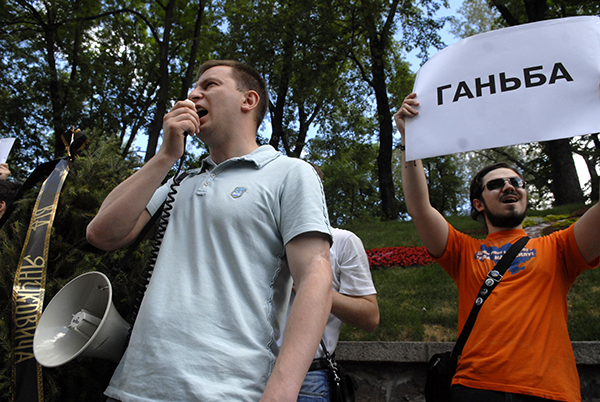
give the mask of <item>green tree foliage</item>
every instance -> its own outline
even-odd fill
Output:
[[[338,136],[327,136],[311,140],[308,160],[320,167],[324,174],[324,189],[331,223],[336,226],[363,221],[378,215],[380,201],[376,186],[376,168],[375,163],[377,151],[377,147],[369,141]]]
[[[123,157],[128,154],[137,135],[141,132],[149,135],[146,160],[155,153],[164,115],[174,99],[185,97],[194,80],[199,57],[206,58],[215,46],[214,8],[206,6],[205,0],[190,2],[172,0],[168,2],[116,1],[87,2],[83,1],[56,1],[47,3],[8,0],[0,10],[0,48],[3,53],[0,77],[0,116],[6,117],[0,125],[0,135],[20,138],[11,162],[16,171],[30,171],[35,163],[62,156],[65,148],[59,136],[72,126],[97,128],[120,139]],[[205,47],[200,46],[201,37]]]
[[[371,88],[374,94],[377,111],[379,153],[377,158],[379,189],[381,199],[382,217],[387,220],[397,219],[399,211],[395,193],[392,171],[392,157],[394,132],[388,88],[388,80],[401,60],[396,50],[394,35],[401,28],[404,41],[412,46],[421,49],[420,56],[426,59],[429,46],[442,47],[441,40],[437,32],[443,26],[445,19],[436,19],[432,17],[439,8],[439,3],[431,1],[411,2],[370,0],[357,3],[353,12],[356,17],[357,34],[352,49],[351,56],[362,78]]]
[[[454,16],[450,18],[451,27],[449,32],[459,38],[466,38],[470,36],[486,32],[503,27],[499,20],[500,16],[496,9],[490,7],[486,1],[478,0],[464,0],[462,5],[457,12],[463,18],[458,18]]]
[[[83,107],[82,101],[90,92],[81,78],[80,72],[88,61],[82,49],[83,32],[93,28],[93,22],[76,21],[74,16],[97,11],[98,3],[62,2],[51,2],[42,7],[42,3],[22,1],[6,1],[0,9],[0,46],[2,50],[2,115],[9,120],[3,120],[3,134],[19,138],[22,142],[21,153],[22,158],[32,157],[36,160],[47,160],[54,156],[63,156],[64,146],[59,136],[66,131],[70,124],[76,124]]]
[[[453,214],[460,210],[462,198],[460,192],[456,190],[461,187],[463,183],[458,173],[458,158],[452,155],[448,155],[435,158],[427,159],[423,161],[429,186],[430,201],[433,207],[437,209],[441,214],[448,215]]]
[[[431,205],[442,214],[448,216],[457,214],[464,215],[469,213],[469,206],[468,183],[470,178],[468,174],[467,162],[464,154],[455,154],[425,159],[423,161],[424,169],[428,184]],[[394,149],[393,165],[396,187],[401,190],[402,188],[401,175],[401,153],[399,149]],[[405,203],[403,191],[399,191],[398,200],[401,217],[407,217],[407,209]]]
[[[269,80],[271,99],[271,137],[263,140],[293,156],[302,156],[310,132],[321,131],[335,114],[339,98],[355,102],[358,111],[379,122],[378,190],[385,206],[382,215],[394,220],[394,191],[390,165],[395,130],[391,124],[390,95],[396,107],[407,92],[411,74],[402,59],[403,50],[413,47],[424,49],[440,41],[435,31],[442,24],[430,16],[439,5],[431,0],[423,3],[377,2],[359,3],[339,0],[315,1],[234,0],[186,2],[179,0],[145,2],[113,0],[85,4],[79,1],[43,3],[11,0],[0,12],[0,45],[4,52],[0,114],[7,119],[0,124],[0,135],[16,137],[20,140],[9,160],[17,178],[23,178],[37,164],[62,154],[64,145],[56,136],[72,126],[96,128],[118,140],[124,158],[141,143],[135,139],[148,133],[145,161],[154,155],[159,141],[162,118],[174,100],[185,97],[193,81],[193,73],[199,61],[214,57],[241,59],[256,67]],[[403,43],[395,39],[401,29]]]
[[[367,115],[373,110],[371,117],[377,121],[379,149],[377,172],[382,211],[380,215],[386,219],[396,219],[398,215],[391,166],[391,155],[395,131],[392,125],[390,93],[399,107],[401,100],[411,89],[405,84],[413,79],[402,57],[402,47],[394,37],[401,28],[405,43],[421,49],[423,55],[431,45],[442,46],[435,31],[443,25],[443,20],[436,20],[430,16],[439,7],[438,3],[429,1],[419,3],[425,10],[412,3],[371,1],[363,2],[329,1],[302,1],[288,2],[233,0],[226,2],[227,34],[232,40],[230,52],[241,50],[250,64],[256,65],[267,78],[271,87],[271,122],[272,132],[270,144],[283,150],[289,155],[300,156],[306,141],[306,135],[311,125],[328,126],[326,120],[336,113],[325,108],[339,107],[338,99],[347,91],[344,87],[364,92],[365,85],[370,91],[366,95],[373,98],[362,113]],[[254,13],[246,12],[251,7]],[[393,82],[388,89],[388,80]]]
[[[148,128],[148,141],[145,158],[145,162],[155,155],[159,140],[163,118],[172,105],[170,100],[185,98],[189,89],[194,81],[194,71],[197,66],[197,60],[200,50],[199,44],[201,39],[202,26],[205,8],[205,1],[201,0],[197,3],[187,2],[180,0],[169,0],[167,3],[156,1],[149,4],[141,2],[140,7],[132,10],[144,23],[146,30],[150,35],[154,50],[156,75],[156,98],[154,114]],[[183,77],[181,81],[175,77]]]
[[[344,62],[349,51],[351,30],[345,11],[348,5],[343,2],[326,0],[322,1],[226,0],[224,7],[228,45],[223,54],[227,58],[241,58],[261,72],[268,82],[270,93],[270,110],[271,133],[269,144],[291,156],[299,157],[304,149],[309,131],[319,121],[322,110],[336,99],[340,85],[344,85],[347,67]]]
[[[120,151],[123,156],[127,155],[132,148],[133,143],[140,131],[148,126],[155,108],[158,82],[156,63],[156,52],[153,39],[148,33],[140,18],[129,12],[114,15],[110,18],[105,18],[102,27],[94,31],[89,51],[92,55],[91,71],[102,71],[102,74],[89,74],[87,78],[91,81],[94,91],[88,107],[88,113],[81,121],[82,127],[94,127],[104,132],[113,134],[122,146]]]

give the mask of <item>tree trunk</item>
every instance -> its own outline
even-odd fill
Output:
[[[196,62],[200,48],[201,31],[205,6],[205,0],[201,0],[199,4],[194,31],[194,38],[192,42],[192,46],[188,60],[188,66],[186,70],[186,74],[182,81],[182,85],[180,95],[180,99],[186,99],[190,88],[194,81],[196,74]]]
[[[399,207],[396,199],[392,171],[393,132],[392,119],[387,91],[385,68],[385,54],[388,49],[391,28],[399,1],[394,0],[390,6],[390,10],[385,22],[379,34],[370,20],[369,44],[371,59],[371,70],[372,76],[371,85],[375,91],[379,129],[379,152],[377,160],[378,168],[379,187],[382,211],[382,219],[387,220],[398,220]]]
[[[276,103],[270,107],[271,113],[271,121],[272,133],[269,144],[276,149],[279,149],[279,145],[281,142],[288,155],[289,151],[283,129],[283,121],[285,101],[287,96],[288,89],[287,82],[279,86],[277,96]]]
[[[162,128],[163,118],[167,112],[169,99],[168,95],[169,91],[170,81],[168,63],[168,58],[170,43],[170,37],[172,25],[172,19],[175,0],[170,0],[165,9],[165,17],[163,29],[163,40],[158,42],[159,46],[159,84],[158,97],[155,115],[153,120],[149,127],[148,134],[148,143],[145,158],[145,162],[149,161],[156,153],[158,142]]]
[[[285,49],[283,66],[285,66],[281,72],[274,86],[277,94],[277,98],[274,104],[271,100],[270,110],[272,131],[272,135],[268,144],[279,150],[280,141],[287,155],[290,155],[290,151],[284,131],[283,122],[285,111],[285,105],[290,86],[291,72],[289,69],[292,64],[294,48],[294,37],[288,36],[285,41],[283,48]]]
[[[584,202],[584,196],[579,181],[571,149],[570,144],[568,139],[558,139],[560,140],[547,141],[542,144],[550,160],[553,177],[550,187],[554,195],[555,200],[554,205],[564,205]]]
[[[585,158],[585,162],[587,166],[590,176],[591,189],[590,194],[590,201],[594,204],[598,202],[600,198],[600,187],[598,183],[599,177],[596,170],[597,162],[594,158],[590,157],[589,158]]]
[[[56,30],[58,26],[51,21],[46,22],[41,14],[31,7],[32,14],[43,30],[44,34],[44,39],[46,51],[46,61],[48,66],[49,80],[48,89],[50,101],[52,108],[52,124],[54,131],[54,157],[57,158],[63,157],[66,149],[61,137],[66,131],[66,126],[63,120],[63,113],[64,105],[59,76],[56,64],[56,57],[55,50],[56,46],[55,39]]]
[[[379,152],[377,160],[379,184],[383,219],[388,220],[394,220],[398,218],[398,207],[395,196],[395,192],[393,180],[392,165],[393,135],[392,116],[390,110],[385,79],[383,52],[372,52],[373,60],[372,72],[373,76],[373,87],[376,95],[379,127]]]

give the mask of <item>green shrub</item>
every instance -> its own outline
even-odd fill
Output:
[[[546,222],[552,222],[561,220],[569,218],[570,215],[548,215],[544,217],[543,216],[543,221]]]

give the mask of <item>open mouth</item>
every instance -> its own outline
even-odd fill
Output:
[[[198,109],[197,112],[198,117],[201,118],[208,114],[208,111],[205,109]]]
[[[512,204],[518,202],[518,198],[513,196],[507,196],[501,200],[502,203],[507,204]]]

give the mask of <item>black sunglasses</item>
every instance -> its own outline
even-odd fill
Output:
[[[501,189],[505,186],[506,182],[511,183],[509,184],[515,188],[525,188],[526,183],[523,179],[516,177],[509,178],[500,178],[491,180],[484,184],[482,188],[483,189],[487,188],[490,191]]]

